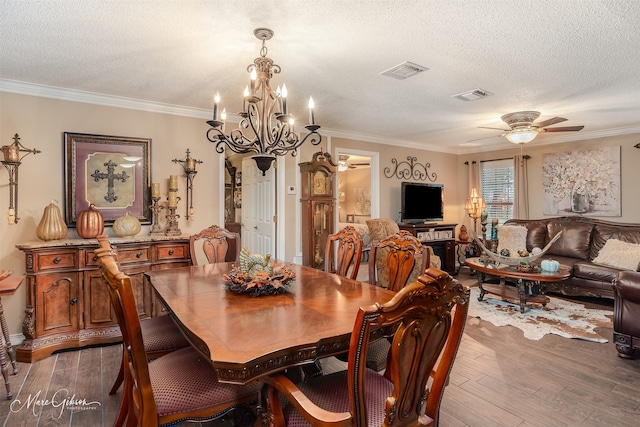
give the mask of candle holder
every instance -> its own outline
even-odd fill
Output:
[[[177,236],[183,234],[179,228],[177,219],[181,216],[178,214],[176,214],[177,206],[171,206],[167,205],[166,208],[168,212],[165,216],[168,222],[167,228],[165,230],[164,234],[168,236]],[[176,197],[176,200],[180,201],[180,197]]]
[[[159,223],[158,217],[159,213],[162,208],[159,204],[160,197],[152,197],[152,204],[149,209],[151,210],[152,214],[152,225],[150,229],[150,235],[163,235],[164,231]]]
[[[183,168],[186,175],[187,181],[186,218],[188,220],[193,220],[193,182],[194,178],[197,173],[196,169],[196,165],[204,162],[200,160],[195,159],[190,156],[190,151],[188,148],[186,151],[186,157],[182,159],[173,159],[172,161],[175,163],[179,163]]]
[[[27,149],[19,142],[20,138],[17,132],[13,138],[14,142],[10,145],[6,146],[2,146],[3,158],[1,162],[7,170],[9,175],[9,197],[8,220],[8,224],[17,224],[19,220],[18,213],[18,169],[21,164],[21,160],[28,154],[36,154],[42,152],[36,149]],[[27,154],[20,156],[21,152]]]

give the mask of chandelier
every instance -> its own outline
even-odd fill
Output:
[[[266,28],[256,28],[253,33],[262,43],[260,54],[247,68],[250,78],[250,84],[244,90],[243,112],[237,113],[241,119],[237,128],[225,135],[224,123],[227,109],[223,109],[218,118],[220,98],[217,93],[214,99],[213,119],[207,122],[211,127],[207,132],[207,139],[215,144],[217,153],[224,153],[225,146],[235,153],[255,153],[252,157],[264,176],[277,156],[283,156],[290,152],[293,157],[297,154],[297,149],[308,139],[312,145],[318,145],[323,137],[318,133],[319,125],[315,124],[313,99],[309,98],[309,124],[305,126],[308,133],[302,139],[294,130],[294,118],[287,108],[287,90],[285,84],[274,91],[270,86],[270,81],[274,74],[280,73],[280,67],[267,57],[266,40],[272,39],[273,31]]]
[[[518,144],[522,144],[527,143],[531,141],[536,137],[539,132],[537,128],[531,127],[525,127],[523,128],[516,128],[510,131],[504,135],[510,142]]]

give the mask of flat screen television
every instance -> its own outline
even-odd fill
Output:
[[[423,223],[431,221],[442,221],[444,212],[443,209],[443,184],[437,184],[402,182],[401,187],[401,223]]]

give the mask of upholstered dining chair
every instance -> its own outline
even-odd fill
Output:
[[[327,239],[324,270],[327,272],[331,272],[343,277],[347,277],[355,280],[358,274],[362,255],[363,245],[363,241],[353,226],[348,226],[334,234],[330,234]]]
[[[190,346],[189,342],[180,330],[169,316],[159,316],[141,320],[140,325],[143,338],[145,351],[149,359],[154,359],[174,351]],[[111,246],[106,236],[102,235],[97,237],[99,245],[99,247],[96,251],[98,258],[102,255],[111,255],[117,264],[117,250]],[[114,426],[122,426],[126,418],[128,397],[130,396],[130,388],[125,385],[121,405]],[[123,347],[123,356],[118,375],[109,393],[111,395],[115,394],[123,383],[125,376],[125,369],[126,351]]]
[[[351,337],[347,370],[307,380],[296,385],[283,375],[267,377],[262,380],[268,385],[266,396],[267,416],[274,426],[371,426],[437,426],[441,399],[459,346],[468,310],[469,290],[444,272],[430,268],[418,280],[404,287],[388,302],[358,309]],[[390,333],[393,343],[388,369],[382,374],[367,368],[364,363],[372,330],[379,328]]]
[[[423,273],[429,264],[430,254],[429,250],[415,237],[410,232],[402,230],[377,243],[372,244],[369,262],[369,280],[371,284],[385,287],[396,292],[409,283],[416,280]],[[367,366],[377,371],[385,369],[387,365],[387,358],[391,344],[388,340],[378,340],[370,345],[367,358]]]
[[[190,236],[190,250],[192,265],[198,265],[197,249],[201,248],[205,256],[208,263],[213,263],[224,262],[229,248],[229,241],[232,240],[235,242],[235,256],[234,261],[238,260],[241,249],[241,239],[239,234],[234,232],[229,231],[216,225],[212,225],[196,234]]]
[[[372,243],[369,261],[369,282],[375,285],[382,286],[394,291],[397,291],[403,287],[411,280],[416,280],[425,270],[429,262],[429,252],[421,242],[408,231],[402,230],[397,233],[389,236],[381,241]]]
[[[149,363],[145,348],[141,325],[129,276],[120,271],[112,252],[99,248],[96,252],[98,258],[98,262],[110,296],[112,305],[122,332],[126,358],[125,390],[130,390],[127,408],[127,425],[150,426],[174,425],[184,421],[208,421],[220,418],[236,408],[255,404],[261,386],[258,382],[245,386],[219,383],[213,367],[195,350],[190,346],[165,355]]]

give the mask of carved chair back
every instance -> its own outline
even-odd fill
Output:
[[[213,225],[190,237],[190,250],[192,265],[198,265],[196,248],[200,246],[195,243],[202,241],[202,250],[207,258],[208,263],[213,263],[224,262],[229,246],[230,239],[235,241],[235,248],[236,252],[234,261],[238,261],[241,248],[241,239],[239,234],[234,232],[229,231],[216,225]]]
[[[398,291],[407,284],[412,276],[417,277],[423,274],[430,260],[430,253],[414,235],[404,229],[398,233],[390,236],[377,243],[372,243],[369,259],[369,282],[375,285],[384,286],[393,291]]]
[[[331,272],[343,277],[347,277],[355,280],[358,274],[362,255],[363,245],[363,241],[353,226],[348,226],[336,233],[328,236],[325,253],[325,263],[324,268],[326,272]],[[349,270],[352,265],[350,275]]]

